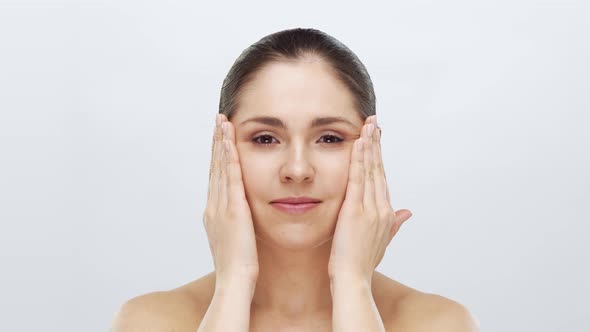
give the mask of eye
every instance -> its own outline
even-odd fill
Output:
[[[329,135],[323,135],[322,138],[326,137],[330,138],[329,140],[333,142],[329,143],[327,144],[332,144],[339,143],[343,141],[343,139],[335,135],[327,134]]]
[[[262,134],[264,135],[260,135],[253,138],[252,141],[260,145],[271,145],[268,143],[266,143],[268,141],[274,139],[274,137],[270,135],[266,134]],[[265,143],[261,143],[259,139],[262,138],[262,141],[265,142]]]
[[[276,140],[273,136],[266,134],[262,134],[264,135],[260,135],[253,138],[252,141],[259,145],[261,145],[266,146],[271,145],[273,139]],[[332,144],[334,144],[339,143],[345,140],[340,137],[332,134],[327,134],[329,135],[324,135],[320,138],[326,138],[323,143]],[[327,140],[328,142],[325,141]]]

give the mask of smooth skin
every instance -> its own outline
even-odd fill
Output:
[[[347,90],[322,71],[321,64],[308,62],[292,66],[275,66],[262,73],[256,84],[241,101],[247,110],[238,111],[230,123],[224,115],[218,115],[214,134],[207,206],[203,218],[216,270],[197,280],[170,291],[154,292],[133,298],[124,304],[113,322],[113,331],[375,331],[477,331],[477,324],[467,309],[458,303],[440,296],[420,292],[391,279],[374,270],[382,259],[386,248],[401,226],[411,215],[410,210],[392,210],[381,157],[380,136],[375,117],[368,117],[364,123],[351,117],[356,114],[347,101]],[[323,196],[322,208],[308,224],[281,216],[268,204],[268,198],[284,197],[287,190],[277,197],[264,196],[271,192],[315,184],[313,193]],[[332,110],[333,114],[346,114],[358,124],[358,129],[348,130],[352,138],[338,148],[327,148],[327,143],[316,143],[316,132],[299,128],[320,110]],[[271,134],[284,143],[271,145],[263,150],[252,144],[251,128],[237,125],[254,110],[263,110],[288,120],[290,131],[277,131]],[[280,173],[281,183],[271,189],[276,172]],[[294,114],[283,105],[294,105],[302,110]],[[342,159],[349,162],[340,168]],[[298,84],[299,77],[306,84]]]
[[[380,139],[380,132],[377,128],[376,116],[372,116],[367,119],[362,129],[363,135],[355,141],[352,151],[346,197],[340,212],[334,236],[329,264],[329,271],[331,278],[337,278],[341,275],[357,278],[366,282],[370,285],[374,270],[383,258],[386,248],[403,223],[411,217],[411,212],[406,209],[395,211],[391,207],[381,154]]]
[[[256,242],[251,212],[246,198],[239,158],[235,144],[234,131],[231,124],[224,115],[218,115],[216,119],[216,126],[222,130],[216,130],[213,145],[209,181],[208,204],[204,212],[203,221],[209,240],[218,281],[231,282],[234,278],[255,281],[258,275],[258,264]]]
[[[244,293],[239,290],[225,298],[230,305],[225,312],[218,308],[217,316],[211,309],[216,308],[215,301],[224,298],[219,295],[223,292],[222,283],[217,282],[215,271],[194,281],[169,291],[158,291],[135,297],[124,303],[113,320],[111,331],[115,332],[150,331],[206,331],[205,316],[234,324],[235,331],[247,331],[246,321],[236,321],[237,316],[231,310],[240,312],[245,304],[236,301],[242,293],[246,299],[251,295],[251,289]],[[401,331],[412,332],[425,331],[458,332],[479,331],[479,324],[467,309],[459,303],[438,295],[425,293],[419,291],[388,278],[380,273],[375,272],[371,289],[386,331]],[[221,124],[217,124],[215,132],[215,140],[213,153],[221,153],[219,147],[222,143]],[[246,265],[244,270],[247,276],[252,272],[251,265]],[[328,324],[324,331],[337,331]],[[226,330],[221,327],[213,327],[208,330]],[[212,165],[212,171],[221,167]],[[250,331],[263,331],[263,329],[253,329]],[[313,331],[322,331],[319,327]],[[228,121],[222,114],[223,121]],[[394,225],[392,232],[396,230]]]

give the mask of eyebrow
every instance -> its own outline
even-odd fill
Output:
[[[358,127],[354,124],[348,120],[342,117],[317,117],[312,120],[310,127],[313,128],[335,123],[343,123],[353,127],[353,128],[358,129]],[[240,125],[251,122],[259,123],[279,128],[286,129],[287,127],[279,118],[268,116],[258,116],[242,121]]]

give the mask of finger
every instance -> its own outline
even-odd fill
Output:
[[[220,148],[222,136],[220,127],[221,121],[219,113],[216,117],[216,124],[213,133],[212,148],[210,166],[209,178],[209,182],[208,201],[213,203],[215,209],[217,209],[217,202],[219,190],[219,170]]]
[[[230,207],[237,202],[246,202],[245,189],[242,177],[241,166],[239,157],[236,146],[235,133],[235,128],[231,122],[227,121],[226,126],[227,139],[225,141],[227,148],[227,173],[228,189],[227,187],[228,195],[228,203]]]
[[[362,134],[360,135],[362,136],[355,140],[352,148],[350,161],[347,187],[345,197],[346,200],[352,202],[362,202],[364,186],[364,157],[363,148],[364,146]],[[363,129],[361,127],[361,134]]]
[[[381,153],[380,140],[380,129],[376,128],[374,131],[373,140],[374,179],[376,203],[377,209],[382,210],[391,207],[390,203],[387,197],[387,183],[385,178],[384,167]]]
[[[375,124],[371,123],[366,126],[365,136],[364,155],[364,173],[365,177],[364,184],[364,189],[363,206],[365,210],[370,210],[375,211],[376,207],[375,200],[374,171],[373,148],[372,136]]]
[[[215,127],[213,133],[213,142],[212,151],[211,166],[216,166],[210,168],[210,176],[213,171],[217,172],[219,170],[218,168],[220,164],[220,160],[219,159],[221,151],[221,144],[223,136],[221,129],[221,125],[225,120],[225,116],[222,114],[217,114],[215,121]],[[218,158],[213,158],[215,156]]]
[[[386,198],[389,203],[390,201],[390,205],[391,207],[391,203],[388,187],[388,186],[386,183]]]
[[[388,188],[389,187],[388,185],[385,169],[383,169],[383,176],[385,180],[385,184],[386,196],[387,202],[389,202],[391,207],[391,201]],[[379,141],[381,142],[382,131],[380,127],[379,128]],[[381,145],[379,148],[381,153]]]
[[[222,122],[222,128],[223,138],[221,147],[222,155],[222,161],[220,174],[219,191],[219,204],[221,211],[227,210],[229,202],[228,196],[229,192],[228,187],[228,168],[229,160],[226,146],[227,144],[227,135],[225,132],[227,128],[227,122]]]
[[[394,222],[389,235],[389,242],[394,237],[404,223],[413,215],[411,211],[406,209],[402,209],[394,212],[392,216],[394,218]]]

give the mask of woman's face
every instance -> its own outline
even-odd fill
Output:
[[[270,245],[294,249],[316,247],[331,239],[334,233],[337,219],[346,191],[351,150],[354,142],[359,136],[364,121],[354,108],[353,96],[346,87],[332,76],[325,63],[318,60],[304,60],[294,63],[273,63],[266,66],[257,73],[254,80],[245,86],[239,99],[239,105],[230,120],[236,129],[236,146],[239,154],[246,196],[251,210],[257,238]],[[270,202],[282,198],[306,196],[322,201],[316,207],[302,214],[291,214],[278,209]],[[341,119],[337,121],[320,121],[313,126],[315,119]],[[259,121],[247,121],[256,118],[266,118]]]

